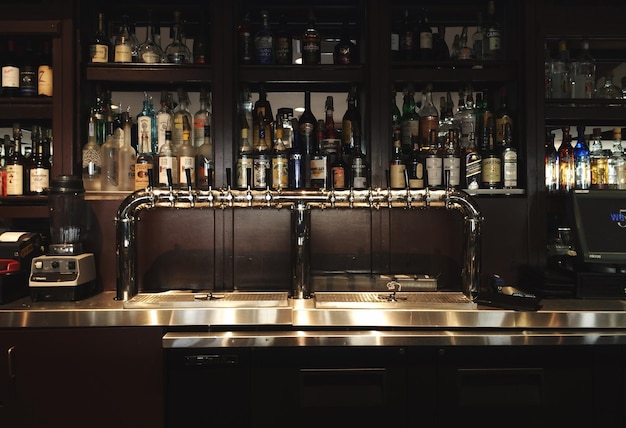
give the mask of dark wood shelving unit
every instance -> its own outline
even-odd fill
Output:
[[[125,64],[108,63],[104,64],[90,64],[85,67],[85,74],[88,81],[126,82],[133,83],[138,82],[159,84],[168,83],[182,83],[189,84],[210,82],[212,78],[212,67],[209,65],[187,64],[141,64],[135,63]]]

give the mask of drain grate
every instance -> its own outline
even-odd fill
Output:
[[[224,293],[208,292],[197,292],[193,293],[189,292],[168,291],[159,293],[141,293],[135,296],[123,305],[129,308],[148,307],[267,307],[288,306],[288,292],[228,292]]]
[[[321,308],[384,308],[407,309],[436,309],[446,308],[453,309],[476,308],[475,304],[461,292],[398,292],[395,296],[395,300],[390,299],[391,293],[385,292],[316,292],[315,297],[316,307]]]

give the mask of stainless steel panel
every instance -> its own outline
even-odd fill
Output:
[[[172,290],[159,293],[139,293],[131,299],[124,302],[124,308],[219,308],[238,308],[285,307],[289,305],[287,292],[190,292]]]
[[[478,306],[461,292],[399,292],[395,293],[387,292],[315,292],[315,308],[321,308],[350,309],[423,309],[427,310],[432,309],[474,309]]]

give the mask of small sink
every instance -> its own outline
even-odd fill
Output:
[[[390,292],[315,292],[315,308],[341,309],[448,309],[452,310],[463,309],[474,309],[478,306],[461,292],[447,292],[443,291],[425,292],[398,292],[394,295]]]
[[[249,308],[272,307],[284,307],[289,305],[288,296],[288,292],[209,292],[194,292],[174,290],[156,293],[140,293],[124,303],[124,308],[165,308],[169,307],[176,308]]]

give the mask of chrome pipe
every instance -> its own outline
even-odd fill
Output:
[[[149,188],[132,193],[121,203],[116,215],[117,299],[128,300],[138,293],[137,272],[136,225],[140,211],[160,208],[178,209],[279,208],[292,207],[292,229],[294,264],[292,271],[292,296],[299,299],[309,297],[310,259],[310,209],[378,209],[385,207],[392,209],[438,208],[459,210],[464,216],[464,228],[465,242],[462,272],[462,290],[470,298],[475,298],[479,290],[480,270],[480,241],[482,217],[477,206],[467,193],[451,189],[443,190],[419,189],[377,189],[357,190],[352,189],[332,190],[321,189],[317,190],[234,190],[229,187],[217,190],[175,189],[169,188]]]

